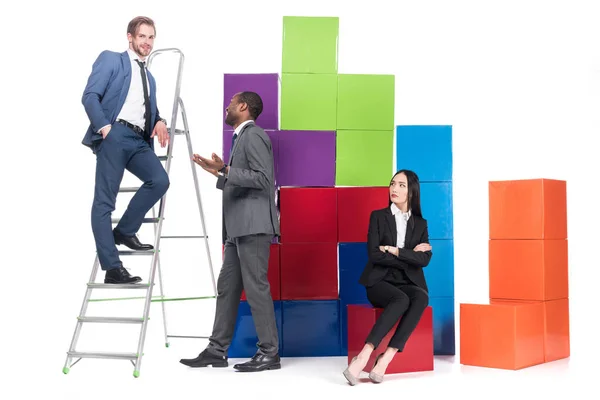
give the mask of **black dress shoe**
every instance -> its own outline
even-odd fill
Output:
[[[250,361],[240,364],[233,365],[235,369],[241,372],[257,372],[267,370],[273,370],[281,368],[280,357],[278,353],[274,355],[268,355],[256,353]]]
[[[209,352],[205,350],[200,353],[198,357],[194,359],[181,359],[179,362],[190,367],[194,368],[211,366],[217,368],[228,367],[228,356],[218,356]]]
[[[149,244],[142,244],[136,236],[125,236],[113,229],[113,233],[115,244],[118,245],[122,244],[129,248],[133,250],[151,250],[155,247]]]
[[[142,279],[136,276],[131,276],[125,268],[121,266],[121,267],[116,268],[108,270],[106,272],[104,283],[111,284],[127,284],[140,282]]]

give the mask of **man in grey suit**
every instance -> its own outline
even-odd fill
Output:
[[[196,359],[183,359],[179,362],[192,367],[228,367],[227,351],[232,341],[242,290],[245,289],[258,337],[258,350],[251,360],[234,366],[237,371],[252,372],[281,368],[278,345],[278,334],[270,288],[267,276],[270,246],[274,235],[279,235],[279,223],[275,199],[273,149],[268,135],[254,123],[264,108],[260,96],[253,92],[243,92],[235,94],[226,110],[226,123],[234,128],[229,166],[213,152],[211,160],[194,154],[194,161],[205,170],[217,177],[217,188],[223,190],[223,236],[225,247],[223,264],[219,275],[217,287],[218,292],[214,327],[207,347]]]

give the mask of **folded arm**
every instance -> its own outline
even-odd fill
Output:
[[[401,269],[406,267],[405,263],[390,253],[382,252],[380,249],[380,236],[379,234],[380,230],[378,221],[375,212],[371,212],[367,241],[369,261],[375,265],[379,265],[387,267],[391,267]]]
[[[397,258],[402,261],[414,266],[421,267],[426,267],[429,263],[432,256],[432,251],[415,251],[411,249],[399,248]],[[429,243],[428,234],[428,229],[427,224],[420,238],[419,243]]]

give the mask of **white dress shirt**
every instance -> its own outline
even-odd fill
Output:
[[[131,80],[128,92],[123,106],[116,119],[121,119],[139,127],[144,131],[145,125],[145,120],[144,116],[145,112],[144,95],[142,78],[139,64],[135,60],[139,60],[143,62],[145,67],[145,60],[141,59],[133,50],[127,49],[131,64]],[[149,81],[147,77],[147,70],[144,68],[147,83],[149,86]],[[103,127],[98,131],[100,132],[104,127]],[[150,90],[148,86],[148,94]]]
[[[400,210],[393,202],[390,207],[391,211],[395,218],[397,233],[397,238],[396,247],[400,248],[404,248],[405,242],[404,244],[406,233],[407,223],[411,215],[411,210],[405,213]]]

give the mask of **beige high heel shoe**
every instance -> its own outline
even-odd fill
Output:
[[[354,363],[357,359],[357,357],[354,357],[351,361],[350,365],[343,371],[343,374],[344,376],[352,386],[356,385],[359,381],[358,377],[356,377],[350,373],[349,369],[353,362]]]
[[[369,372],[369,377],[373,383],[380,383],[383,381],[384,377],[384,375],[381,375],[373,372],[373,370],[377,364],[381,356],[382,358],[383,354],[383,353],[376,357],[373,367],[371,370],[370,374]]]

